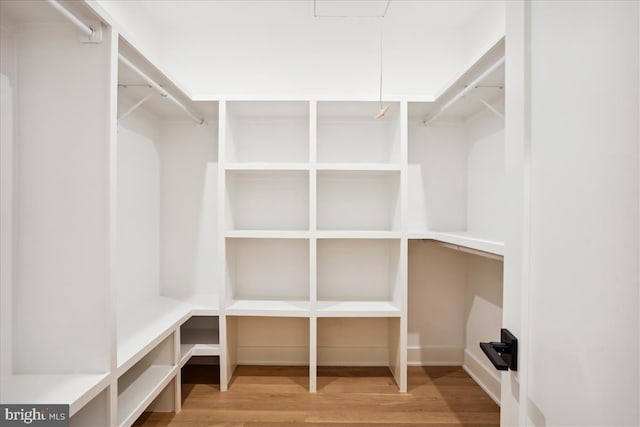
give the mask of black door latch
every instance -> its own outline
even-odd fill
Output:
[[[517,338],[506,329],[501,329],[501,342],[484,342],[479,344],[482,350],[489,359],[496,369],[505,371],[510,369],[517,372]]]

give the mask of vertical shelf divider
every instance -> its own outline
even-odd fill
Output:
[[[400,114],[400,163],[401,167],[400,174],[400,229],[401,233],[400,252],[400,307],[401,314],[399,328],[400,376],[398,385],[401,392],[407,392],[407,372],[408,320],[408,205],[408,102],[403,100],[400,104],[401,111]]]
[[[218,162],[218,221],[218,289],[220,305],[219,324],[219,339],[222,346],[221,352],[219,360],[220,366],[220,392],[227,391],[229,382],[231,378],[229,371],[229,345],[227,334],[226,310],[229,303],[229,298],[227,286],[225,261],[226,259],[226,237],[225,239],[227,202],[226,191],[226,154],[227,108],[227,100],[220,100],[219,105],[219,109]]]
[[[313,393],[317,392],[317,316],[316,312],[317,306],[317,202],[317,100],[311,100],[309,106],[310,110],[309,119],[309,140],[310,144],[309,149],[309,216],[309,227],[310,235],[309,242],[310,248],[309,253],[310,271],[310,305],[309,328],[309,391]]]

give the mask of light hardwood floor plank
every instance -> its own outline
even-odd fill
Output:
[[[399,393],[388,368],[346,368],[318,367],[318,393],[308,393],[308,367],[270,367],[238,366],[227,393],[220,393],[215,366],[187,366],[183,371],[183,409],[179,414],[165,413],[145,413],[134,426],[155,427],[190,427],[209,426],[232,427],[266,427],[321,426],[325,427],[394,426],[399,427],[423,425],[432,427],[460,425],[469,426],[499,426],[499,408],[465,372],[461,367],[410,367],[408,373],[409,393]]]

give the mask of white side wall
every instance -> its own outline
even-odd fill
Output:
[[[531,90],[530,98],[532,163],[532,233],[529,358],[527,417],[533,425],[640,425],[639,306],[639,119],[640,6],[638,2],[531,2],[530,62]]]
[[[160,122],[142,108],[121,121],[118,127],[118,153],[117,166],[118,184],[117,193],[118,197],[117,208],[117,248],[116,269],[118,310],[127,310],[130,305],[145,298],[160,295]]]
[[[13,118],[15,124],[13,172],[15,197],[15,214],[12,227],[14,241],[12,290],[13,372],[38,373],[106,372],[109,368],[108,269],[108,118],[109,44],[79,44],[76,28],[66,24],[29,24],[20,28],[16,35],[18,81],[10,82],[18,96]]]
[[[217,226],[217,122],[213,121],[203,126],[198,125],[191,121],[165,121],[161,127],[162,131],[160,152],[161,162],[160,178],[161,196],[160,278],[162,294],[169,296],[184,296],[196,294],[214,294],[217,290]]]

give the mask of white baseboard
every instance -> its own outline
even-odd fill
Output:
[[[501,384],[500,375],[492,369],[490,369],[484,364],[474,355],[467,350],[464,350],[464,362],[462,367],[487,394],[500,406],[501,402],[500,396],[501,392]]]
[[[431,346],[420,347],[414,346],[407,349],[407,362],[409,366],[462,366],[464,359],[463,355],[464,351],[462,348],[453,347]]]

